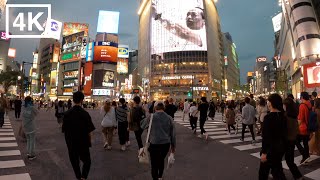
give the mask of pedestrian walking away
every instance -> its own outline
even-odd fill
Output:
[[[20,114],[21,112],[22,102],[21,100],[18,95],[17,97],[14,101],[15,118],[17,119],[20,119]]]
[[[78,180],[86,180],[88,176],[90,170],[91,164],[90,152],[89,148],[91,147],[92,132],[95,128],[92,122],[91,117],[88,112],[84,110],[81,106],[83,102],[84,97],[83,93],[78,91],[73,94],[73,98],[74,106],[64,114],[63,123],[62,129],[65,135],[65,139],[68,150],[69,156],[70,161],[74,171],[75,175]],[[82,170],[80,170],[80,159],[83,165]]]
[[[228,130],[228,134],[231,134],[231,128],[233,128],[235,135],[236,133],[236,129],[234,125],[235,123],[235,118],[236,114],[234,109],[234,105],[232,103],[227,107],[225,117],[226,115],[226,123]]]
[[[173,104],[174,102],[173,98],[169,98],[168,103],[165,107],[165,112],[169,115],[174,119],[174,115],[178,109],[176,108],[178,107]]]
[[[200,112],[200,123],[201,135],[200,133],[199,137],[202,138],[204,134],[205,136],[206,141],[208,139],[208,135],[205,130],[204,128],[205,122],[207,119],[207,114],[209,106],[208,102],[207,101],[206,97],[202,97],[201,99],[201,103],[198,107],[198,111]]]
[[[138,151],[138,156],[143,150],[143,145],[141,136],[143,132],[143,130],[140,125],[141,119],[142,121],[145,117],[145,113],[140,105],[141,101],[140,97],[137,96],[133,98],[134,103],[131,108],[128,114],[129,130],[134,131],[138,146],[139,150]]]
[[[312,106],[309,100],[309,94],[306,92],[301,92],[301,98],[300,96],[301,102],[301,103],[299,107],[298,121],[299,127],[299,132],[297,136],[297,138],[296,145],[299,151],[302,156],[302,160],[301,160],[300,164],[306,164],[310,157],[309,152],[309,147],[308,143],[310,134],[308,131],[308,125],[307,127],[309,116],[309,112]],[[303,142],[303,146],[301,145],[301,141]]]
[[[210,101],[209,106],[209,112],[208,117],[210,117],[213,121],[215,117],[216,108],[215,103],[212,101]]]
[[[282,159],[285,153],[287,144],[287,124],[286,119],[283,112],[283,105],[281,96],[277,94],[273,94],[268,97],[268,106],[270,110],[269,114],[265,116],[264,121],[264,126],[262,136],[262,144],[259,173],[259,180],[267,180],[269,176],[270,170],[273,177],[273,179],[280,180],[285,180],[286,178],[283,172]],[[246,103],[248,103],[249,103],[246,99]]]
[[[244,136],[247,125],[249,127],[252,138],[252,144],[255,144],[255,137],[254,133],[253,126],[255,120],[255,116],[256,112],[253,106],[249,104],[250,102],[250,98],[248,97],[246,97],[245,100],[246,105],[243,107],[242,112],[242,118],[243,116],[242,125],[242,136],[241,141],[244,141]]]
[[[165,107],[163,101],[157,101],[155,104],[155,112],[153,116],[150,133],[149,141],[150,145],[148,149],[150,154],[151,166],[151,173],[153,180],[158,180],[163,178],[164,165],[164,161],[169,151],[174,154],[176,147],[176,136],[174,123],[172,117],[163,111]],[[145,130],[148,127],[150,119],[150,115],[147,119],[142,122],[142,126]]]
[[[129,111],[124,98],[120,98],[119,101],[122,104],[116,108],[116,119],[118,123],[118,131],[119,141],[121,146],[121,150],[124,151],[126,150],[126,146],[128,146],[130,145],[129,136],[128,125],[127,114]]]
[[[65,107],[63,101],[59,101],[58,104],[58,106],[56,110],[55,115],[57,119],[57,121],[59,125],[60,129],[62,127],[64,114],[65,112]]]
[[[103,147],[108,150],[111,150],[112,148],[112,141],[114,133],[115,127],[117,126],[115,113],[115,109],[116,108],[112,107],[111,102],[110,100],[106,100],[103,108],[105,115],[104,113],[103,119],[101,123],[102,128],[102,132],[105,140],[104,142],[104,146]]]
[[[189,117],[190,121],[190,125],[192,129],[194,134],[196,134],[197,124],[198,119],[199,115],[198,107],[197,106],[196,102],[193,102],[190,108],[189,116],[190,118]]]
[[[36,131],[35,124],[35,117],[38,113],[37,109],[35,108],[33,104],[32,99],[29,95],[25,99],[25,106],[22,114],[23,118],[22,125],[23,123],[23,129],[26,136],[27,144],[27,158],[30,160],[32,160],[36,158],[34,150],[35,148],[35,133],[36,135],[35,129]]]
[[[285,153],[285,157],[286,163],[290,170],[295,180],[296,179],[302,178],[302,175],[294,161],[294,152],[296,139],[298,132],[298,123],[297,118],[298,114],[298,110],[296,105],[292,98],[286,98],[284,101],[284,105],[285,115],[287,122],[287,132],[288,130],[287,137],[287,144]]]
[[[259,103],[257,107],[257,116],[258,120],[257,120],[260,124],[260,129],[258,130],[258,134],[260,134],[262,132],[263,126],[264,117],[266,116],[268,112],[268,108],[266,102],[266,100],[265,99],[261,97]]]
[[[182,117],[183,121],[184,121],[186,113],[188,116],[190,109],[190,104],[186,98],[184,103],[183,110],[183,119]]]

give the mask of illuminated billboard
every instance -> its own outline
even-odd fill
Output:
[[[114,71],[106,70],[95,70],[94,73],[93,77],[94,79],[94,87],[114,87],[115,75]]]
[[[98,34],[99,33],[107,33],[118,34],[119,21],[119,17],[120,13],[118,12],[110,11],[106,11],[100,10],[99,13],[97,29]]]
[[[84,36],[87,37],[88,37],[89,24],[84,23],[80,23],[66,22],[65,24],[64,22],[63,35],[63,36],[67,36],[73,34],[78,33],[83,31],[84,32]]]
[[[87,62],[91,62],[93,59],[93,50],[94,44],[95,43],[91,42],[86,46],[86,60]]]
[[[273,26],[274,28],[274,32],[276,32],[280,31],[281,27],[282,17],[282,13],[279,13],[279,14],[272,18]]]
[[[92,62],[88,62],[85,64],[84,71],[84,80],[85,78],[84,85],[84,93],[86,96],[90,96],[91,95],[92,83],[92,76],[93,68],[93,64]]]
[[[46,37],[55,39],[60,40],[62,28],[62,22],[52,19],[46,21],[45,30],[42,34],[43,35],[47,36]]]
[[[318,63],[313,63],[306,65],[303,67],[304,71],[304,78],[305,86],[308,88],[312,88],[319,87],[320,85],[320,62],[316,62]]]
[[[128,59],[122,58],[118,58],[117,67],[117,73],[122,74],[127,74],[128,72]]]
[[[8,51],[8,57],[13,58],[17,57],[16,56],[16,49],[13,48],[9,48]]]
[[[118,48],[118,58],[129,58],[129,46],[127,45],[119,45]]]
[[[266,62],[267,61],[267,57],[265,56],[261,56],[256,58],[256,62]]]
[[[63,37],[62,45],[62,49],[61,62],[68,61],[77,60],[81,58],[81,51],[83,50],[84,32],[80,32],[67,36]]]
[[[159,1],[153,0],[152,5],[153,17],[151,21],[151,54],[158,54],[166,52],[179,51],[197,51],[201,50],[206,51],[207,49],[206,28],[203,1],[195,0],[174,0],[176,1],[168,0],[163,0]]]
[[[37,69],[38,65],[38,53],[34,53],[33,62],[32,68],[33,67],[35,69]]]
[[[93,89],[93,95],[96,96],[110,96],[111,94],[111,90],[109,89]]]
[[[106,62],[117,63],[118,51],[118,44],[110,42],[96,42],[95,47],[94,45],[94,50],[93,55],[94,53],[93,60],[96,61],[101,61]]]
[[[53,55],[52,62],[58,62],[60,53],[60,50],[61,46],[59,42],[57,42],[54,44]]]

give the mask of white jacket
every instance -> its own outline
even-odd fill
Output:
[[[115,115],[115,111],[114,107],[111,107],[108,113],[105,113],[105,114],[101,123],[101,126],[104,127],[116,127],[117,125],[116,117]]]

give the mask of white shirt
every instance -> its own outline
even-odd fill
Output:
[[[187,101],[185,102],[184,103],[184,112],[187,113],[189,111],[190,105]]]
[[[199,113],[198,111],[198,107],[197,106],[194,106],[190,107],[190,112],[189,110],[190,115],[192,115],[194,117],[198,117]]]

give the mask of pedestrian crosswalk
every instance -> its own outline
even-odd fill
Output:
[[[8,117],[6,115],[5,120],[5,122],[2,128],[0,128],[0,180],[31,180],[29,173],[20,173],[26,169],[19,169],[25,167],[25,163],[21,157],[21,153],[18,147],[10,121]],[[11,172],[15,172],[15,168],[19,173],[13,173]]]
[[[225,123],[220,119],[222,118],[221,114],[217,114],[214,121],[210,120],[206,121],[204,128],[207,132],[209,139],[217,141],[221,143],[229,146],[240,151],[247,152],[252,156],[260,159],[260,152],[262,145],[261,140],[262,140],[261,136],[256,136],[255,143],[252,144],[252,140],[250,132],[246,131],[244,140],[240,140],[241,136],[241,131],[240,126],[236,134],[232,129],[230,135],[228,132]],[[320,161],[317,161],[320,157],[318,156],[311,155],[310,159],[308,162],[308,166],[300,167],[306,172],[304,176],[308,178],[316,180],[320,180],[320,167],[319,165]],[[187,128],[191,129],[191,127],[188,119],[182,120],[182,114],[177,113],[175,118],[175,122]],[[300,166],[300,162],[302,158],[299,152],[294,154],[299,155],[293,159],[297,166]],[[284,169],[289,169],[285,161],[282,162]],[[200,133],[199,127],[199,123],[198,121],[197,129],[196,133]],[[297,147],[295,150],[297,151]]]

